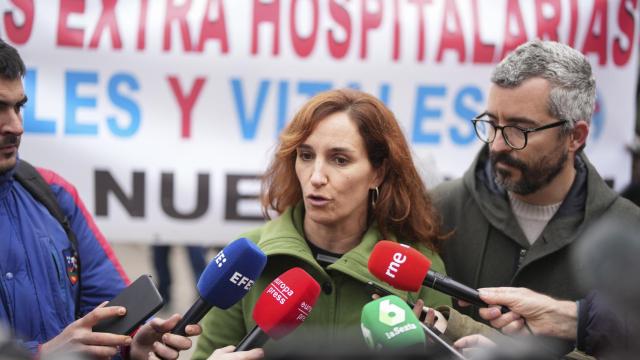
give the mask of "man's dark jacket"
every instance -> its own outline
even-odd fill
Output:
[[[586,292],[581,290],[575,276],[591,269],[575,269],[570,257],[573,246],[585,229],[606,214],[640,221],[640,209],[627,200],[622,198],[606,184],[584,154],[576,156],[576,177],[570,191],[557,212],[533,245],[529,244],[511,209],[506,192],[494,182],[486,145],[462,178],[440,184],[432,193],[434,203],[442,218],[443,232],[453,234],[445,243],[442,255],[448,275],[452,278],[474,288],[506,286],[526,287],[557,298],[577,300],[585,296]],[[476,309],[469,307],[461,311],[479,320]]]

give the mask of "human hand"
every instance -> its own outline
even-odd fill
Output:
[[[47,354],[59,351],[76,351],[88,354],[91,358],[100,359],[109,359],[118,353],[118,346],[126,346],[131,344],[132,340],[130,336],[96,332],[92,330],[93,326],[105,319],[122,316],[126,315],[126,308],[119,306],[105,307],[106,302],[103,303],[81,318],[68,325],[61,333],[41,346],[41,354]]]
[[[256,348],[248,351],[232,352],[235,350],[235,346],[230,345],[223,348],[220,348],[214,351],[210,357],[206,360],[258,360],[264,358],[264,351],[260,348]]]
[[[482,335],[478,334],[474,334],[460,338],[452,345],[456,348],[462,352],[464,356],[469,357],[474,353],[483,348],[495,347],[495,343],[486,337]]]
[[[178,323],[182,318],[180,314],[174,314],[168,319],[155,318],[140,327],[133,340],[130,355],[132,359],[177,359],[180,351],[189,349],[192,345],[192,341],[187,337],[169,333]],[[201,327],[196,324],[194,325],[188,325],[185,329],[187,336],[198,336],[202,331]]]
[[[481,299],[490,305],[504,305],[512,311],[502,314],[499,306],[492,306],[488,308],[480,308],[479,313],[483,319],[490,321],[491,325],[507,334],[522,333],[526,323],[533,334],[552,336],[572,340],[576,339],[577,319],[577,304],[572,301],[561,301],[525,288],[489,288],[479,289]]]
[[[447,327],[448,323],[447,319],[438,311],[432,308],[424,306],[424,302],[422,299],[418,299],[413,308],[413,312],[419,320],[423,311],[427,313],[424,323],[430,327],[437,329],[440,333],[444,333]]]

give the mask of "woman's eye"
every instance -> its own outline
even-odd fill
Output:
[[[336,164],[341,165],[346,165],[348,163],[348,159],[343,157],[335,157],[334,161],[335,161]]]
[[[311,153],[309,152],[301,152],[300,151],[299,156],[302,160],[311,160],[313,157]]]

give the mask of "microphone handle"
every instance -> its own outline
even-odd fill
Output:
[[[453,347],[444,340],[437,335],[433,330],[423,323],[421,321],[420,324],[428,338],[432,341],[444,347],[445,348],[458,359],[467,360],[464,356]]]
[[[252,350],[250,349],[262,347],[270,338],[264,331],[257,326],[255,326],[240,342],[237,346],[234,352]]]
[[[487,307],[490,306],[481,299],[478,290],[471,288],[444,275],[431,270],[429,270],[422,284],[458,299],[480,307]],[[511,311],[506,307],[501,305],[500,309],[503,314]]]
[[[186,334],[185,330],[187,325],[191,324],[195,324],[199,322],[208,312],[213,306],[209,304],[204,300],[199,295],[198,298],[176,326],[170,333],[185,336]]]

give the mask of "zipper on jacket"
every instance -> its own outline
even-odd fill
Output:
[[[525,248],[521,249],[519,253],[518,264],[518,268],[521,268],[523,262],[527,252],[527,249],[523,249]]]

